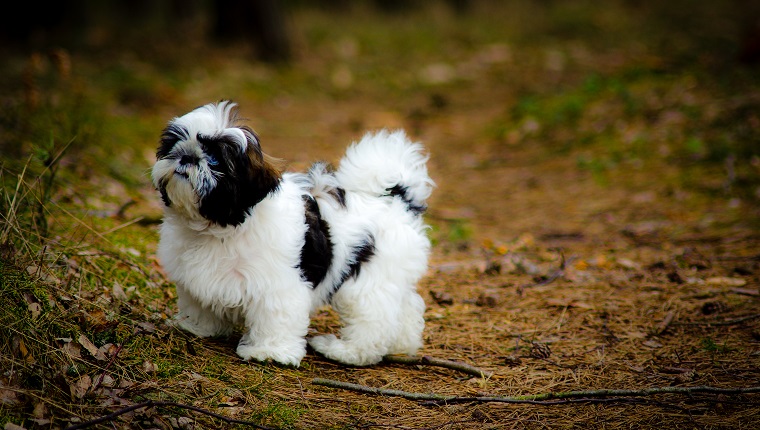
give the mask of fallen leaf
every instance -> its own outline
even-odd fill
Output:
[[[588,303],[562,298],[548,298],[546,302],[548,306],[560,307],[564,308],[565,307],[569,307],[583,309],[594,309],[594,307]]]
[[[36,303],[31,303],[27,306],[30,312],[32,317],[32,319],[37,319],[41,313],[42,309],[41,305],[40,304],[35,302]]]
[[[445,292],[434,291],[430,291],[430,294],[436,303],[442,306],[449,305],[453,304],[454,300],[452,296]]]
[[[616,261],[618,265],[626,269],[639,270],[641,269],[641,265],[639,263],[635,262],[632,260],[624,258],[620,258],[616,260]]]
[[[660,348],[664,345],[655,340],[647,340],[642,343],[643,345],[653,349]]]
[[[156,328],[155,324],[148,322],[140,322],[136,325],[141,329],[147,333],[154,333],[156,329]]]
[[[18,396],[16,392],[5,388],[0,380],[0,405],[9,406],[15,406],[19,401]]]
[[[26,430],[25,427],[20,426],[12,423],[11,422],[7,422],[4,427],[4,430]]]
[[[88,375],[84,375],[75,382],[75,383],[70,386],[70,391],[73,398],[80,399],[84,397],[92,386],[92,378]]]
[[[62,346],[63,351],[73,359],[81,359],[81,351],[80,347],[76,345],[72,342],[67,342]]]
[[[112,297],[117,300],[122,301],[127,301],[128,299],[127,295],[122,287],[118,282],[114,282],[112,289]]]
[[[730,291],[739,294],[743,295],[756,296],[760,295],[760,291],[759,289],[739,288],[731,288]]]
[[[116,385],[116,381],[109,375],[105,374],[100,381],[100,386],[107,387],[113,387]]]
[[[44,419],[48,412],[46,405],[42,402],[38,402],[35,406],[32,413],[32,416],[37,419]]]
[[[705,279],[705,283],[712,285],[720,285],[725,286],[740,287],[746,285],[746,280],[741,278],[723,277],[713,277]]]
[[[491,308],[495,307],[500,303],[500,299],[499,295],[491,293],[482,293],[478,298],[476,302],[476,306],[487,307],[491,307]]]
[[[102,353],[104,357],[106,357],[113,356],[118,348],[112,343],[109,343],[105,344],[99,348],[99,353]]]
[[[147,373],[155,373],[157,370],[157,366],[156,364],[146,360],[143,364],[143,371]]]
[[[96,347],[83,333],[78,339],[79,344],[83,346],[93,357],[100,361],[106,360],[105,354]]]
[[[236,398],[229,396],[224,396],[220,399],[219,406],[230,407],[236,406],[238,405],[238,401]]]

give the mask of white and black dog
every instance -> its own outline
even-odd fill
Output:
[[[162,135],[151,177],[166,206],[157,255],[169,278],[176,284],[178,303],[177,324],[182,328],[200,337],[228,335],[238,323],[245,329],[236,351],[244,360],[270,360],[297,367],[304,356],[311,311],[330,303],[344,323],[339,336],[323,335],[309,339],[309,344],[323,356],[351,365],[372,365],[388,354],[414,354],[422,345],[424,303],[415,286],[426,271],[430,245],[422,215],[434,184],[428,175],[422,145],[410,142],[403,131],[369,133],[349,148],[335,171],[326,163],[315,163],[307,173],[281,173],[274,160],[263,153],[256,133],[238,121],[236,103],[225,101],[204,105],[169,122]]]

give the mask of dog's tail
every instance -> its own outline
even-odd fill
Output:
[[[422,144],[411,142],[404,132],[400,130],[390,132],[385,130],[374,133],[368,133],[357,143],[350,145],[335,174],[340,186],[349,191],[379,196],[393,196],[401,198],[406,204],[409,210],[415,213],[423,213],[427,207],[426,200],[430,195],[435,184],[428,174],[426,164],[429,156],[425,154]]]

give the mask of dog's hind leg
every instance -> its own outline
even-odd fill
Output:
[[[408,322],[401,314],[405,309],[400,301],[406,293],[396,285],[390,284],[379,285],[378,277],[365,272],[359,278],[347,281],[333,298],[332,305],[339,314],[344,325],[340,338],[333,335],[325,335],[312,338],[309,343],[316,351],[328,358],[347,364],[361,366],[376,364],[391,351],[396,352],[399,338],[412,336],[404,332],[409,329],[402,326]],[[413,343],[407,339],[404,343]]]
[[[401,305],[401,311],[399,317],[401,322],[398,335],[388,351],[388,354],[398,354],[415,355],[422,346],[422,333],[425,325],[424,314],[426,306],[422,298],[413,287],[409,287],[405,292]]]

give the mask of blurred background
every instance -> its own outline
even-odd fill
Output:
[[[431,274],[419,285],[428,305],[425,354],[477,363],[502,372],[500,378],[474,383],[412,368],[404,386],[441,392],[543,392],[563,380],[562,389],[720,383],[733,386],[757,377],[757,327],[699,324],[710,318],[744,317],[757,311],[760,237],[760,2],[745,0],[408,0],[180,0],[147,1],[46,0],[17,3],[0,15],[0,310],[0,369],[0,394],[0,419],[51,420],[57,425],[82,417],[95,417],[144,398],[174,399],[211,408],[240,401],[239,415],[296,429],[376,421],[444,427],[455,421],[500,424],[513,419],[512,409],[428,408],[361,397],[368,404],[354,410],[358,397],[333,404],[335,393],[305,389],[300,380],[330,374],[384,387],[404,372],[397,368],[341,369],[312,355],[300,370],[239,364],[232,341],[193,341],[163,325],[174,312],[174,292],[154,255],[163,206],[149,179],[159,137],[168,121],[203,104],[224,99],[235,100],[268,154],[285,160],[290,170],[301,170],[317,159],[337,163],[348,143],[377,128],[403,128],[430,151],[430,174],[437,183],[426,216],[433,245]],[[558,422],[625,422],[627,428],[674,422],[684,426],[745,426],[759,414],[738,400],[699,409],[637,409],[605,408],[521,409],[528,428],[553,413]],[[92,387],[103,382],[105,357],[99,347],[110,354],[112,379],[138,384],[119,394]],[[530,357],[552,342],[553,360],[587,360],[586,367],[547,367],[546,354]],[[318,331],[335,331],[338,320],[322,312],[313,322]],[[665,335],[671,320],[692,324]],[[117,360],[110,346],[128,345]]]
[[[403,127],[430,148],[432,171],[438,182],[430,217],[444,242],[515,236],[527,231],[597,227],[601,233],[611,221],[615,228],[644,218],[673,218],[662,206],[669,201],[684,202],[682,221],[712,223],[715,216],[704,217],[704,198],[719,198],[731,217],[750,222],[757,216],[760,133],[758,74],[760,55],[760,4],[739,0],[717,2],[624,0],[606,2],[545,0],[335,1],[222,0],[105,2],[73,0],[25,3],[1,18],[0,141],[5,189],[14,190],[15,178],[27,168],[26,178],[48,174],[40,199],[72,204],[78,216],[107,220],[113,215],[154,218],[161,214],[147,175],[160,131],[169,119],[210,101],[236,100],[270,154],[289,160],[291,169],[301,169],[317,158],[336,162],[345,146],[370,129]],[[48,222],[47,215],[31,219],[30,231]]]

